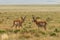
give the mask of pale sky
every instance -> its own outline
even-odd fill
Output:
[[[60,4],[60,0],[0,0],[0,4]]]

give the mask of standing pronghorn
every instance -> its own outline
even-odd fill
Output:
[[[46,26],[47,22],[43,20],[39,19],[40,20],[36,19],[36,18],[33,14],[32,16],[33,20],[37,25],[39,27],[44,27],[45,31],[46,30]]]
[[[13,21],[13,26],[18,27],[22,26],[22,24],[25,20],[26,16],[22,17],[20,18],[22,19],[17,19]]]

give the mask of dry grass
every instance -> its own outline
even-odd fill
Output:
[[[47,6],[0,6],[0,10],[1,8],[0,13],[0,37],[1,37],[2,33],[7,33],[9,36],[9,40],[60,40],[60,13],[59,9],[60,11],[60,6],[49,6],[51,7]],[[41,19],[46,20],[47,20],[47,24],[48,22],[47,26],[47,30],[43,30],[45,29],[42,27],[38,28],[36,24],[33,22],[31,21],[33,20],[31,15],[39,16]],[[22,16],[27,16],[25,22],[24,22],[22,27],[17,29],[16,31],[16,28],[11,28],[12,24],[14,19],[19,18]],[[1,39],[1,38],[0,38],[0,39]]]

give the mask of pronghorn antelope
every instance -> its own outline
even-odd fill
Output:
[[[22,17],[20,18],[22,19],[17,19],[13,21],[13,26],[18,27],[22,26],[22,24],[25,20],[26,16]]]
[[[38,27],[44,27],[45,31],[46,30],[46,26],[47,22],[43,20],[39,19],[35,19],[37,18],[33,15],[32,16],[33,20],[36,24]]]

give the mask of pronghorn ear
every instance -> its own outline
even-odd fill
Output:
[[[25,19],[26,17],[27,16],[23,16],[22,18],[21,16],[21,19]]]
[[[25,16],[22,18],[25,19],[27,17]]]

